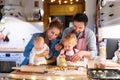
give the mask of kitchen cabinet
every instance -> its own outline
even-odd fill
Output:
[[[43,10],[43,4],[42,0],[2,0],[0,1],[4,1],[3,6],[4,6],[2,11],[3,15],[9,17],[10,16],[23,20],[28,20],[37,21],[35,20],[40,21],[42,20]]]

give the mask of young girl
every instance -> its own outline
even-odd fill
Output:
[[[37,37],[36,36],[33,43],[34,44],[34,46],[30,54],[30,57],[29,57],[30,59],[29,59],[29,65],[40,65],[40,64],[47,64],[46,58],[48,58],[48,55],[49,55],[48,53],[49,53],[49,47],[47,46],[47,44],[45,44],[43,37],[37,36]],[[39,56],[38,55],[39,55]],[[45,57],[46,57],[46,58]]]
[[[61,51],[60,54],[57,59],[57,65],[59,65],[59,60],[60,56],[61,56],[65,55],[66,63],[68,66],[75,66],[79,65],[79,61],[73,62],[71,60],[73,55],[76,54],[79,50],[74,48],[77,44],[77,39],[75,34],[71,33],[72,34],[69,34],[65,37],[62,39],[62,43],[64,47]]]

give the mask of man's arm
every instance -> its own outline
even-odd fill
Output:
[[[90,31],[85,33],[88,33],[86,36],[87,47],[90,54],[90,59],[94,59],[97,55],[98,50],[97,49],[96,37],[94,33],[95,32]]]

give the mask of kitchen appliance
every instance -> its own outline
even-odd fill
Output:
[[[12,71],[13,71],[12,67],[20,66],[20,65],[23,60],[24,59],[23,54],[22,52],[0,52],[0,72],[4,73],[8,73]]]
[[[16,66],[19,66],[23,60],[24,58],[23,56],[23,52],[0,52],[0,61],[15,61],[16,62]]]
[[[16,62],[14,61],[0,61],[0,73],[9,73],[13,71],[12,67],[15,67],[16,66]]]

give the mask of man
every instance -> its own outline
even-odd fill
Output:
[[[73,21],[73,27],[69,27],[64,30],[62,36],[62,38],[71,33],[75,33],[78,40],[78,42],[76,48],[80,50],[80,51],[71,58],[71,61],[75,62],[79,60],[82,60],[84,56],[85,57],[90,58],[90,59],[94,59],[97,54],[97,48],[96,41],[96,37],[93,31],[86,27],[88,20],[88,16],[87,18],[86,14],[82,13],[78,13],[74,16]]]

